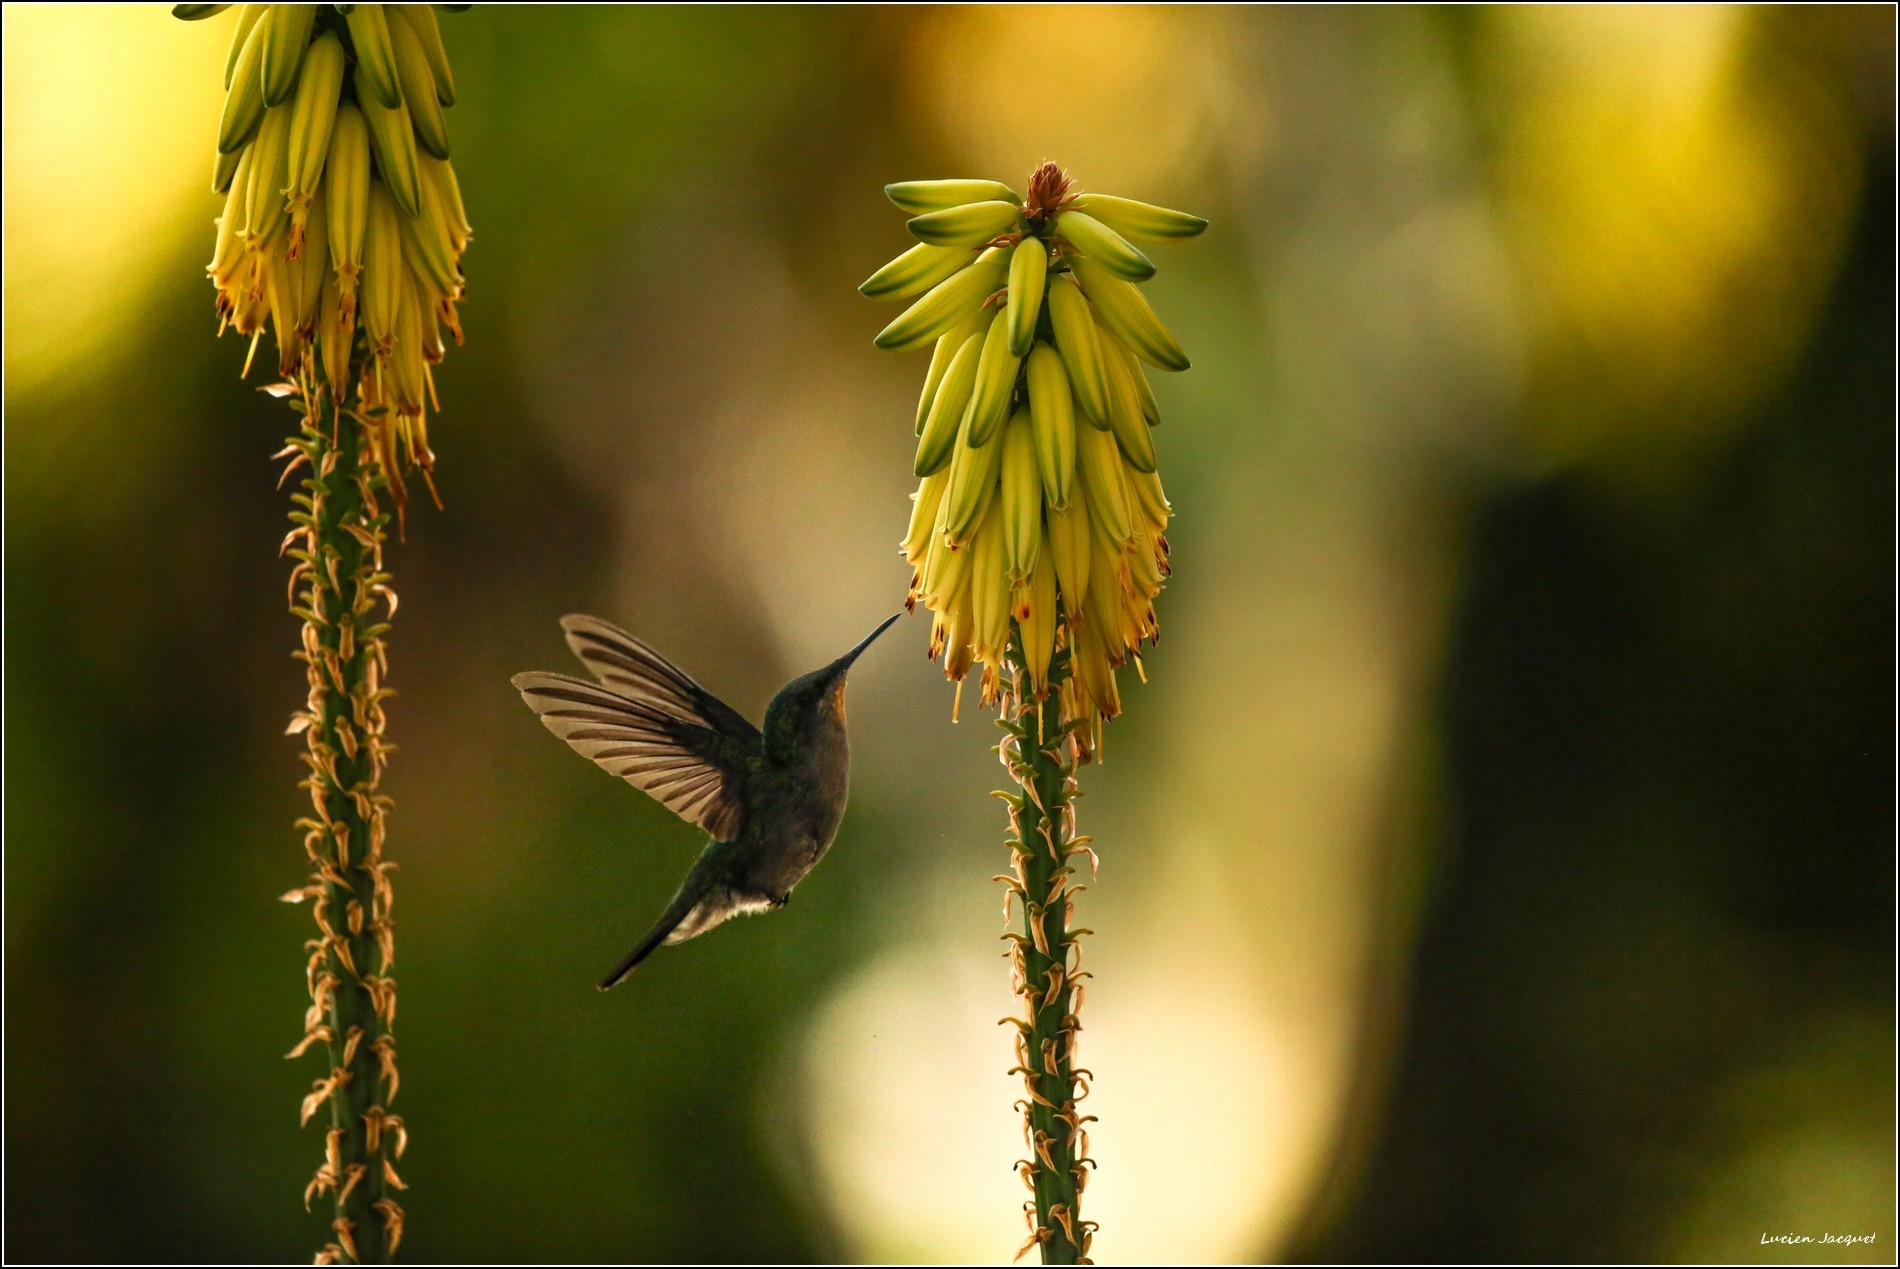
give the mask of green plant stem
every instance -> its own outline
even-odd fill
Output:
[[[333,1240],[318,1261],[387,1263],[401,1237],[402,1213],[390,1193],[401,1185],[392,1167],[407,1139],[403,1124],[386,1110],[398,1083],[392,1027],[396,1007],[389,865],[382,856],[388,799],[377,791],[386,761],[382,688],[387,624],[372,620],[377,603],[395,604],[380,559],[387,522],[375,499],[381,480],[369,449],[368,425],[348,413],[334,412],[327,430],[312,406],[290,448],[293,469],[308,465],[293,515],[293,613],[301,618],[310,697],[291,725],[306,736],[307,788],[316,814],[299,822],[313,869],[308,887],[285,898],[310,899],[318,931],[306,970],[311,994],[304,1041],[292,1056],[321,1041],[330,1061],[329,1075],[316,1081],[302,1108],[305,1123],[327,1102],[331,1114],[324,1159],[306,1192],[306,1204],[325,1194],[334,1195]],[[306,381],[304,401],[313,401],[314,385]]]
[[[1010,652],[1012,675],[999,722],[1008,735],[998,750],[1019,791],[1002,795],[1011,808],[1013,875],[1002,877],[1022,908],[1022,932],[1008,934],[1016,987],[1026,1015],[1017,1025],[1017,1072],[1025,1078],[1025,1134],[1030,1156],[1018,1167],[1033,1194],[1034,1227],[1022,1250],[1039,1243],[1043,1264],[1085,1264],[1094,1226],[1080,1219],[1079,1201],[1086,1182],[1088,1117],[1080,1114],[1077,1103],[1087,1094],[1087,1072],[1074,1065],[1081,999],[1079,931],[1071,926],[1076,855],[1094,855],[1074,832],[1075,751],[1061,717],[1059,686],[1069,673],[1067,651],[1057,651],[1050,668],[1048,689],[1040,702],[1031,697],[1019,632]]]

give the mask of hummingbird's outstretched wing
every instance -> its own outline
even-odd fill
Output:
[[[648,644],[608,622],[585,614],[569,614],[560,621],[570,647],[593,675],[612,690],[736,740],[756,752],[762,743],[759,731],[749,721],[705,689]]]
[[[761,752],[758,732],[727,708],[719,706],[753,733],[750,741],[607,687],[552,673],[530,672],[516,675],[512,681],[549,730],[604,769],[644,791],[682,817],[722,841],[736,840],[744,821],[744,785],[750,761]]]

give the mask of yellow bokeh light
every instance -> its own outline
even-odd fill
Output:
[[[1174,11],[1162,6],[997,6],[951,6],[930,11],[911,47],[910,87],[918,117],[941,129],[953,153],[972,166],[969,175],[1020,181],[1042,160],[1058,161],[1085,186],[1161,201],[1178,197],[1179,183],[1201,168],[1216,149],[1237,99],[1214,32],[1222,18],[1218,11]]]
[[[1009,1108],[1022,1083],[1005,1074],[1009,1041],[996,1022],[1015,1001],[994,957],[926,940],[875,961],[827,1002],[807,1041],[803,1082],[814,1116],[812,1156],[861,1260],[1006,1264],[1028,1228],[1017,1213],[1028,1194],[1007,1163],[1026,1154],[1020,1116]],[[1195,950],[1177,941],[1144,945],[1142,969],[1090,996],[1080,1065],[1105,1072],[1085,1105],[1103,1162],[1087,1183],[1086,1214],[1105,1226],[1092,1254],[1104,1263],[1231,1262],[1252,1259],[1262,1239],[1302,1197],[1283,1170],[1295,1115],[1282,1041],[1247,1003],[1254,992],[1243,963],[1195,965]],[[882,1142],[901,1142],[904,1165],[890,1168]]]
[[[164,6],[9,5],[4,8],[5,137],[6,371],[12,391],[30,391],[119,341],[143,313],[143,297],[163,269],[174,264],[187,235],[200,236],[208,260],[216,201],[210,190],[215,124],[220,109],[229,17],[188,24],[172,18]]]
[[[1497,177],[1529,308],[1544,327],[1543,369],[1553,383],[1592,385],[1557,411],[1561,434],[1546,438],[1559,454],[1582,451],[1610,434],[1665,436],[1671,428],[1695,430],[1780,378],[1799,346],[1841,246],[1858,181],[1848,120],[1773,65],[1759,13],[1721,6],[1583,6],[1499,9],[1489,53],[1506,110]]]

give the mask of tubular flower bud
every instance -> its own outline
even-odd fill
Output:
[[[227,70],[227,103],[219,124],[213,187],[225,197],[210,267],[221,325],[256,340],[267,325],[273,329],[283,378],[320,386],[332,401],[384,432],[375,448],[382,457],[431,470],[425,413],[435,398],[430,367],[440,361],[442,325],[460,342],[457,305],[465,293],[460,259],[471,236],[451,162],[445,112],[455,94],[434,13],[427,6],[242,5]],[[384,307],[363,320],[359,297],[366,253],[378,268],[369,288]],[[393,206],[394,220],[372,214],[374,190]],[[187,6],[194,20],[219,6]],[[359,331],[380,341],[370,348],[355,338]],[[400,472],[388,473],[400,502]]]
[[[936,613],[930,651],[954,680],[980,665],[988,704],[1014,650],[1023,656],[1034,700],[1056,694],[1084,759],[1098,752],[1101,724],[1121,711],[1116,676],[1159,634],[1154,602],[1169,573],[1165,531],[1172,510],[1162,493],[1152,432],[1161,415],[1147,367],[1186,370],[1187,357],[1140,291],[1155,266],[1132,238],[1163,246],[1200,233],[1201,218],[1114,196],[1082,193],[1054,163],[1032,173],[1025,198],[986,180],[914,181],[886,188],[919,240],[862,288],[874,298],[912,301],[875,342],[897,352],[937,340],[917,415],[919,492],[902,548],[915,573],[909,598]]]

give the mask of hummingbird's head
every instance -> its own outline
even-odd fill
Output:
[[[883,633],[904,614],[900,612],[888,618],[855,647],[831,663],[794,680],[781,690],[768,707],[765,729],[768,744],[775,753],[788,757],[802,750],[815,739],[820,728],[832,727],[841,728],[843,723],[843,694],[848,673],[855,660]]]

